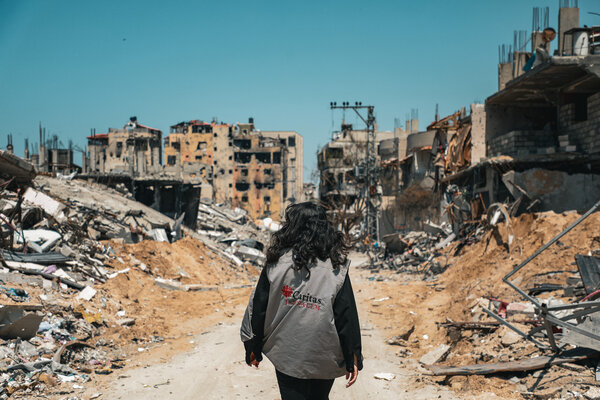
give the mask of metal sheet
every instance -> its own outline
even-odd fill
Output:
[[[587,294],[590,294],[598,289],[600,285],[600,258],[595,257],[591,256],[580,255],[576,255],[575,258],[579,271]]]

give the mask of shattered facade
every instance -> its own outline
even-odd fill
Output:
[[[161,131],[138,123],[137,117],[131,117],[130,121],[121,129],[110,128],[107,134],[95,134],[88,137],[89,166],[86,170],[90,174],[122,174],[134,177],[160,172],[162,170]]]
[[[299,201],[302,195],[303,179],[303,137],[294,131],[275,131],[263,132],[256,130],[252,117],[248,123],[240,123],[233,125],[215,122],[209,123],[196,120],[180,123],[171,127],[170,135],[165,140],[165,172],[171,173],[184,179],[198,178],[202,180],[202,198],[220,203],[227,203],[246,210],[253,219],[265,218],[280,219],[285,208],[288,204]]]
[[[318,168],[320,177],[319,190],[319,198],[323,205],[335,214],[358,217],[364,210],[363,191],[365,186],[366,172],[359,166],[366,157],[367,153],[367,132],[363,130],[354,130],[352,124],[343,123],[339,132],[334,132],[333,139],[320,149],[317,154]],[[384,131],[378,132],[376,128],[376,149],[383,142],[394,138],[394,132]],[[377,163],[381,156],[377,155]]]

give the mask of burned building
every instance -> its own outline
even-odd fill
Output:
[[[277,220],[281,218],[288,195],[288,183],[286,171],[288,158],[287,152],[289,147],[277,138],[263,136],[261,132],[255,130],[253,121],[251,118],[248,124],[238,124],[237,129],[233,133],[233,194],[232,201],[233,205],[247,210],[253,219],[270,217]]]
[[[87,138],[88,144],[89,161],[87,172],[91,174],[122,174],[134,177],[157,173],[162,170],[161,131],[139,123],[136,117],[131,117],[127,124],[121,129],[109,128],[108,133],[100,134],[93,134]]]
[[[294,131],[260,131],[261,135],[266,138],[271,138],[279,140],[286,149],[285,153],[286,157],[285,168],[281,171],[285,176],[284,180],[287,182],[286,187],[283,188],[284,192],[283,198],[284,202],[284,207],[292,203],[300,201],[303,196],[303,137]]]
[[[233,172],[231,166],[233,158],[233,153],[231,144],[232,131],[233,127],[231,125],[214,121],[210,123],[198,120],[184,121],[170,127],[170,135],[164,139],[165,165],[165,172],[178,176],[186,180],[198,180],[202,182],[202,198],[213,200],[219,203],[223,203],[232,198],[231,176]]]
[[[162,136],[162,131],[139,123],[136,117],[131,117],[128,123],[121,129],[109,128],[108,133],[100,134],[94,133],[88,137],[88,149],[89,159],[86,172],[81,178],[87,178],[114,187],[125,188],[138,201],[173,218],[184,218],[182,223],[191,228],[195,228],[200,196],[200,181],[187,181],[177,176],[167,174],[163,171],[161,146]]]
[[[242,208],[248,211],[253,219],[270,217],[279,221],[286,206],[301,199],[303,181],[302,172],[303,144],[302,137],[296,131],[280,131],[262,132],[255,129],[254,122],[251,117],[248,123],[228,124],[214,122],[210,123],[194,120],[173,125],[170,134],[165,140],[165,172],[172,173],[185,179],[199,177],[202,181],[203,198],[220,203],[229,203],[233,206]]]

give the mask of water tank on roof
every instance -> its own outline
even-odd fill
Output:
[[[577,31],[573,33],[573,37],[572,44],[573,42],[573,47],[572,51],[573,55],[584,56],[589,54],[589,32],[585,30],[580,30],[582,31]]]

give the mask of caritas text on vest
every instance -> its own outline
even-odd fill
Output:
[[[289,306],[293,306],[300,307],[308,309],[320,310],[323,300],[319,298],[312,296],[310,293],[304,294],[299,291],[294,291],[289,285],[284,285],[282,288],[282,293],[284,297],[285,305]]]

